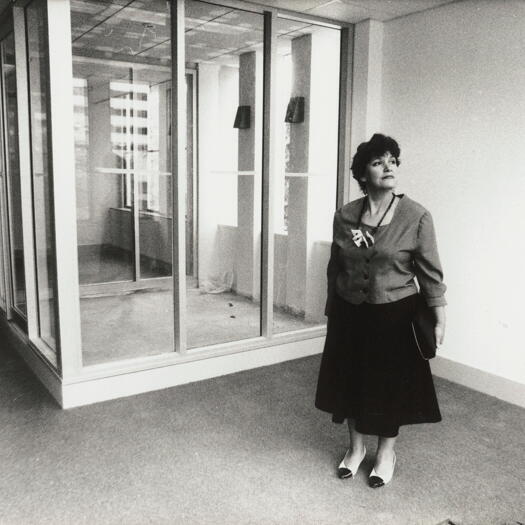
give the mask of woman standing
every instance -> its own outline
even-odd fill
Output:
[[[392,480],[396,459],[394,448],[400,425],[439,422],[441,418],[429,364],[419,353],[413,336],[411,322],[415,313],[418,289],[415,283],[416,278],[422,295],[435,314],[435,335],[438,346],[442,344],[445,330],[445,289],[431,215],[424,207],[402,194],[395,194],[400,154],[400,149],[395,139],[376,133],[370,141],[360,144],[354,157],[351,169],[365,196],[349,203],[336,211],[334,218],[334,234],[328,270],[328,296],[325,313],[328,317],[327,336],[317,385],[316,408],[332,413],[333,422],[342,423],[346,418],[350,434],[350,446],[339,466],[338,475],[342,478],[354,477],[366,453],[363,434],[378,435],[378,444],[374,466],[369,478],[369,486],[377,488]]]

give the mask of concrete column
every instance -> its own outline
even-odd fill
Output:
[[[310,175],[308,179],[306,240],[305,319],[311,322],[325,322],[324,309],[326,298],[326,269],[328,252],[322,241],[332,240],[332,225],[336,202],[338,146],[339,94],[339,57],[340,37],[338,31],[326,30],[312,33],[310,97],[310,103],[308,157]]]
[[[262,141],[261,130],[262,108],[262,53],[258,51],[250,51],[239,56],[239,105],[251,106],[251,124],[249,129],[238,129],[238,172],[252,172],[252,174],[238,175],[238,186],[237,237],[235,259],[235,288],[237,293],[251,298],[258,299],[260,295],[260,250],[261,216],[261,177]]]
[[[337,32],[323,31],[292,40],[293,81],[292,96],[305,96],[305,122],[290,124],[290,142],[288,146],[286,172],[294,175],[289,177],[287,266],[286,285],[286,302],[288,309],[298,314],[304,314],[307,321],[322,322],[326,287],[326,248],[320,243],[331,238],[331,228],[336,199],[338,136],[339,36]]]
[[[290,124],[290,141],[287,147],[286,163],[285,172],[296,175],[303,174],[302,176],[289,176],[287,180],[289,185],[288,206],[287,210],[288,224],[287,260],[286,277],[286,306],[293,312],[300,314],[304,313],[305,303],[307,252],[308,198],[308,182],[309,158],[308,154],[310,127],[310,96],[312,35],[305,35],[292,40],[292,59],[293,75],[291,96],[301,96],[305,98],[304,122]]]

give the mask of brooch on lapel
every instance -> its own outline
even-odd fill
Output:
[[[372,234],[367,231],[363,234],[360,228],[362,219],[368,200],[368,199],[364,197],[358,221],[358,229],[351,229],[353,243],[354,242],[358,248],[363,244],[368,248],[370,246],[374,244],[374,238]],[[393,192],[391,201],[377,225],[373,228],[373,232],[376,233],[393,204],[395,200],[396,196]]]
[[[368,248],[374,244],[374,238],[368,231],[363,234],[362,229],[351,229],[352,239],[355,245],[359,247],[363,244]]]

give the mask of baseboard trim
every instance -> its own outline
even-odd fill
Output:
[[[167,388],[179,385],[207,379],[242,371],[318,354],[322,351],[325,337],[317,337],[309,339],[234,353],[145,370],[86,381],[62,385],[62,407],[66,409]]]
[[[490,395],[502,400],[519,406],[525,408],[525,385],[484,371],[440,356],[437,356],[431,363],[431,367],[433,374],[485,394]]]

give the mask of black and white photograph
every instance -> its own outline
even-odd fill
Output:
[[[525,129],[525,0],[0,0],[0,525],[525,525]]]

